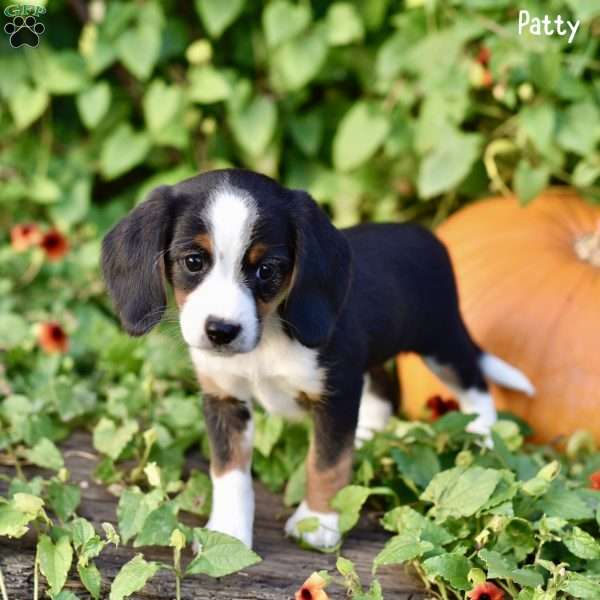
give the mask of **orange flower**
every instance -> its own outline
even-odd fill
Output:
[[[590,483],[590,487],[595,490],[600,490],[600,470],[593,472],[589,477]]]
[[[426,403],[426,406],[429,410],[430,420],[434,421],[438,419],[449,412],[461,410],[458,403],[455,399],[443,399],[440,395],[436,395],[429,398]]]
[[[48,353],[65,352],[68,350],[68,336],[60,324],[56,322],[46,322],[39,325],[38,337],[38,341],[42,349]]]
[[[318,573],[314,572],[304,583],[295,595],[295,600],[329,600],[329,597],[324,590],[328,583],[328,581]]]
[[[44,234],[39,244],[41,248],[45,251],[48,260],[53,261],[57,261],[63,258],[68,251],[69,247],[68,241],[66,237],[56,229],[52,229]]]
[[[41,232],[37,224],[33,223],[17,224],[11,228],[11,244],[13,249],[18,252],[21,252],[29,248],[30,246],[38,244],[42,238]]]
[[[479,584],[473,589],[467,595],[470,600],[504,600],[504,593],[502,589],[490,582],[484,582],[486,583]]]
[[[485,69],[482,74],[481,81],[481,86],[484,87],[488,88],[492,86],[493,84],[493,78],[491,72],[487,69]]]

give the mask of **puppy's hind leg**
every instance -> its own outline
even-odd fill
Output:
[[[456,396],[462,411],[468,414],[476,414],[477,418],[469,424],[468,431],[489,436],[491,428],[498,418],[494,402],[485,379],[481,364],[482,352],[469,335],[459,315],[454,327],[450,327],[438,346],[431,355],[424,357],[428,366]]]
[[[489,436],[491,428],[498,418],[494,402],[477,362],[477,358],[470,359],[467,363],[463,361],[451,362],[441,360],[435,357],[428,356],[423,358],[428,366],[450,390],[456,396],[462,412],[469,414],[476,414],[477,418],[469,424],[468,431]]]
[[[361,398],[355,442],[356,448],[361,447],[363,443],[371,439],[375,433],[384,429],[389,419],[394,412],[394,406],[398,396],[398,391],[394,378],[387,373],[384,367],[374,367],[365,375]]]

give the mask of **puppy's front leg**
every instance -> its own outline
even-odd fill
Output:
[[[306,461],[307,477],[305,498],[287,522],[285,529],[287,534],[297,538],[301,538],[311,546],[324,549],[337,546],[341,539],[338,513],[331,508],[331,501],[338,491],[348,484],[351,477],[354,441],[362,384],[362,378],[352,382],[346,382],[342,389],[337,390],[315,405],[313,411],[314,431]],[[300,533],[298,527],[299,522],[310,517],[317,517],[319,525],[315,531]]]
[[[211,462],[210,471],[213,489],[211,515],[206,527],[238,538],[248,546],[252,546],[254,511],[254,497],[251,474],[251,463],[253,439],[253,425],[250,410],[246,403],[233,398],[221,398],[205,394],[203,403],[205,419],[211,450]]]

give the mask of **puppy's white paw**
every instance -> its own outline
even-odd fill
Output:
[[[285,531],[287,535],[301,540],[313,547],[321,549],[331,549],[337,546],[341,540],[341,533],[339,529],[339,515],[335,512],[325,513],[311,510],[303,500],[294,513],[288,520],[285,526]],[[319,525],[317,529],[313,531],[301,533],[298,528],[298,524],[302,521],[313,517],[318,519]]]
[[[459,403],[463,412],[476,414],[477,418],[467,425],[467,431],[484,436],[486,445],[492,447],[491,434],[492,427],[497,421],[497,412],[491,394],[487,391],[482,391],[475,389],[469,389],[459,395]]]
[[[240,540],[249,547],[252,547],[254,513],[254,496],[251,477],[249,471],[232,470],[218,477],[212,475],[212,512],[205,528],[227,534]]]

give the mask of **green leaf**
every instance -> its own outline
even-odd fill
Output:
[[[245,0],[229,0],[225,1],[219,0],[196,0],[195,5],[198,13],[204,25],[211,37],[215,38],[219,38],[222,34],[236,19],[240,14],[244,8]]]
[[[196,528],[193,536],[200,545],[199,552],[186,569],[186,573],[191,574],[203,573],[212,577],[222,577],[236,572],[258,563],[262,559],[239,540],[231,536],[222,533]]]
[[[75,511],[79,505],[81,498],[81,492],[79,486],[68,484],[64,484],[58,481],[51,481],[48,487],[48,496],[49,504],[56,514],[62,521],[66,521]]]
[[[600,545],[590,534],[575,525],[570,531],[564,535],[562,541],[563,543],[571,553],[580,558],[587,560],[593,560],[600,559]]]
[[[127,421],[122,425],[117,427],[115,422],[103,416],[94,429],[93,434],[93,444],[95,449],[102,453],[107,455],[114,460],[118,458],[126,446],[132,439],[139,428],[136,421]]]
[[[77,107],[82,121],[88,129],[94,129],[100,122],[107,112],[111,101],[111,90],[109,84],[105,81],[100,81],[91,87],[79,93],[76,98]]]
[[[600,156],[596,155],[590,159],[583,159],[578,162],[573,172],[573,182],[575,186],[582,187],[587,187],[593,185],[596,180],[600,177]]]
[[[364,101],[359,101],[345,114],[340,123],[333,140],[333,160],[335,168],[341,171],[347,171],[358,167],[374,155],[383,142],[389,130],[389,120],[382,108],[376,103]]]
[[[353,4],[346,2],[335,2],[329,6],[326,19],[328,43],[332,46],[340,46],[345,45],[362,40],[364,33],[364,28],[360,16]]]
[[[54,600],[79,600],[76,595],[72,592],[67,590],[62,590],[59,594],[54,597]]]
[[[289,122],[289,127],[293,140],[306,156],[313,156],[318,152],[323,136],[323,119],[320,113],[316,111],[313,111],[308,113],[292,116]]]
[[[466,469],[459,467],[443,471],[435,476],[421,496],[422,500],[433,503],[436,516],[441,520],[451,517],[466,517],[474,515],[478,510],[484,506],[491,496],[502,477],[501,472],[491,469],[475,466]]]
[[[434,545],[426,541],[422,541],[412,533],[404,532],[393,537],[388,541],[383,549],[378,553],[373,562],[373,573],[379,567],[384,565],[399,564],[416,558],[421,556],[426,552],[433,549]]]
[[[54,401],[61,420],[65,422],[82,415],[90,412],[95,408],[97,400],[97,395],[88,386],[87,382],[81,381],[74,384],[71,378],[59,376],[53,383],[52,388]]]
[[[22,492],[14,493],[11,503],[15,509],[24,513],[29,513],[37,516],[42,513],[42,509],[44,505],[44,500],[36,495]]]
[[[316,26],[306,32],[282,44],[275,52],[272,59],[273,79],[276,88],[284,92],[299,90],[308,84],[319,73],[327,55],[327,48],[326,33],[322,26]]]
[[[101,575],[95,564],[91,563],[84,567],[80,565],[78,567],[78,572],[81,582],[95,600],[100,599],[101,583]]]
[[[157,61],[160,53],[161,37],[160,32],[157,26],[153,24],[141,24],[136,27],[126,31],[118,38],[116,47],[118,57],[125,67],[139,79],[144,80],[150,76]]]
[[[281,436],[283,432],[284,424],[282,417],[276,415],[272,415],[264,413],[259,413],[255,415],[255,427],[254,446],[263,456],[268,457]]]
[[[73,552],[68,536],[63,536],[54,545],[50,537],[44,534],[40,536],[37,546],[37,551],[40,569],[43,574],[46,578],[50,587],[51,595],[56,596],[65,585],[70,567],[71,567]]]
[[[600,15],[600,6],[593,0],[567,0],[567,4],[573,12],[576,18],[584,22],[589,21],[596,16]]]
[[[160,80],[154,80],[149,86],[143,100],[143,104],[145,119],[149,129],[152,131],[158,131],[165,127],[172,119],[175,115],[180,105],[182,97],[182,92],[176,85],[169,86]]]
[[[596,105],[591,102],[587,101],[569,106],[560,116],[557,137],[558,144],[565,150],[574,152],[586,158],[595,151],[600,137],[600,111]]]
[[[64,465],[63,457],[60,451],[52,441],[46,438],[42,438],[33,448],[25,450],[25,455],[27,460],[40,467],[55,470],[61,469]]]
[[[313,532],[318,530],[320,526],[320,522],[318,517],[308,517],[299,521],[296,525],[297,530],[300,534]]]
[[[49,96],[45,89],[38,88],[34,88],[23,83],[21,83],[9,98],[9,107],[18,130],[23,130],[39,118],[45,111],[49,103]]]
[[[513,183],[515,192],[523,204],[527,203],[534,199],[547,187],[550,176],[550,169],[545,165],[533,166],[525,159],[521,159],[518,164],[514,174]]]
[[[583,520],[592,519],[594,515],[594,510],[583,501],[576,491],[568,489],[562,481],[555,480],[548,491],[536,504],[536,508],[542,511],[549,517],[557,517],[568,520]]]
[[[200,516],[206,516],[210,513],[211,501],[211,483],[209,478],[204,472],[196,471],[189,478],[183,491],[176,497],[176,502],[180,509],[187,511]]]
[[[389,531],[411,534],[421,540],[429,542],[435,546],[442,546],[448,544],[456,539],[454,535],[450,534],[447,530],[408,506],[399,506],[384,514],[382,521],[382,525]]]
[[[189,70],[189,96],[192,101],[198,102],[204,104],[209,104],[221,101],[226,99],[230,96],[231,88],[229,81],[222,72],[209,65],[207,65]]]
[[[119,530],[124,543],[126,543],[132,538],[140,532],[148,515],[159,506],[160,496],[154,492],[149,494],[144,494],[138,490],[134,489],[125,489],[120,497],[117,509],[117,514]]]
[[[274,134],[277,122],[277,111],[275,103],[270,97],[259,95],[253,98],[250,102],[235,110],[230,115],[230,123],[234,137],[243,150],[252,156],[258,156],[265,151]]]
[[[390,454],[394,460],[401,474],[406,477],[420,487],[425,488],[431,480],[440,470],[440,464],[437,455],[431,447],[423,444],[415,444],[403,450],[396,448],[392,448]]]
[[[69,529],[70,529],[72,542],[75,549],[77,551],[96,534],[93,526],[89,521],[81,517],[79,517],[71,521]]]
[[[75,51],[70,50],[66,50],[59,53],[52,54],[45,63],[44,76],[42,83],[47,90],[54,95],[71,94],[78,92],[87,85],[88,79],[85,62],[81,55]]]
[[[553,50],[540,53],[537,52],[528,54],[531,79],[539,88],[552,94],[554,93],[560,77],[561,69],[561,55]]]
[[[0,343],[0,348],[7,350],[18,346],[29,336],[29,326],[23,317],[15,313],[6,312],[0,315],[0,339],[2,340]]]
[[[109,600],[121,600],[140,590],[144,587],[148,580],[152,578],[161,567],[158,563],[145,561],[142,555],[138,554],[121,568],[111,586]]]
[[[579,573],[569,572],[566,579],[561,585],[561,589],[575,598],[587,600],[597,600],[600,596],[600,582],[599,582]]]
[[[451,131],[441,139],[434,149],[427,155],[420,165],[417,183],[420,195],[426,199],[430,198],[452,189],[462,182],[469,172],[475,160],[479,157],[482,137],[478,134],[467,134],[457,131]]]
[[[514,581],[520,585],[531,587],[536,587],[544,584],[544,579],[540,573],[530,569],[521,569],[517,568],[517,563],[513,559],[494,551],[490,551],[486,549],[482,549],[479,553],[479,557],[485,562],[486,566],[488,579],[508,579]]]
[[[122,124],[105,140],[102,146],[100,156],[100,164],[102,172],[107,179],[113,179],[125,173],[143,161],[150,148],[150,141],[145,133],[136,133],[129,124]]]
[[[150,545],[159,545],[168,546],[172,532],[177,527],[176,508],[175,504],[169,503],[159,507],[150,513],[145,520],[141,530],[137,536],[134,543],[134,547]]]
[[[468,590],[471,586],[468,580],[468,574],[472,566],[469,560],[464,556],[454,553],[449,553],[442,555],[433,557],[426,559],[423,563],[423,567],[428,577],[435,578],[440,577],[459,590]]]
[[[264,31],[267,43],[270,47],[274,47],[294,37],[304,31],[310,22],[311,18],[310,6],[306,4],[301,4],[295,5],[286,0],[275,0],[268,3],[263,12],[262,21]]]
[[[21,537],[27,533],[28,529],[26,525],[37,517],[41,513],[44,503],[42,499],[27,493],[16,493],[10,503],[0,504],[0,536],[5,536],[13,538],[17,538]]]
[[[289,478],[285,487],[284,502],[285,506],[293,506],[299,503],[305,497],[306,483],[306,466],[303,460],[293,472]]]
[[[550,103],[543,103],[530,106],[526,106],[519,112],[519,124],[521,128],[531,142],[540,152],[544,153],[549,145],[552,143],[556,121],[556,116],[555,111]]]
[[[371,488],[355,485],[348,485],[337,493],[331,502],[331,507],[339,513],[339,525],[341,533],[345,533],[354,527],[358,521],[360,514],[360,510],[367,499],[372,492]]]

